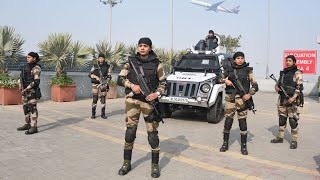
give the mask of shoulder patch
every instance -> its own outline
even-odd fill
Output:
[[[32,71],[35,72],[41,72],[41,67],[39,65],[35,65],[37,66],[33,67]]]
[[[124,64],[124,68],[127,69],[131,68],[130,67],[130,64],[128,62]]]

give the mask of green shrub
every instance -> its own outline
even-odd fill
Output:
[[[118,83],[114,80],[110,80],[108,84],[111,86],[116,86],[117,84]]]
[[[0,87],[13,88],[17,87],[18,85],[18,78],[16,77],[9,77],[8,74],[0,74]]]
[[[70,85],[75,84],[72,78],[66,75],[62,75],[58,76],[53,76],[51,79],[50,85]]]

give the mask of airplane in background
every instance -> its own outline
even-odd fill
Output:
[[[224,7],[220,6],[224,1],[219,2],[214,4],[210,4],[202,1],[196,0],[192,0],[191,3],[201,6],[206,7],[206,10],[209,11],[213,11],[218,12],[218,11],[227,13],[231,13],[238,14],[240,10],[239,9],[240,6],[238,6],[232,9],[228,9]]]

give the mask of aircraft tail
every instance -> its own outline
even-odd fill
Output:
[[[238,14],[240,10],[239,11],[240,6],[238,6],[230,10],[232,11],[232,13]]]

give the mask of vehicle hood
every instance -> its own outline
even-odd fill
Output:
[[[216,74],[214,73],[207,73],[205,76],[205,73],[193,72],[177,72],[176,70],[175,74],[171,74],[167,77],[167,81],[180,81],[197,82],[202,82],[207,80],[212,79],[216,77]]]

